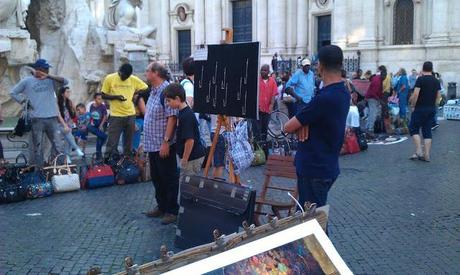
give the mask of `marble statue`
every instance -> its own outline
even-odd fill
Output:
[[[17,28],[26,29],[26,24],[27,10],[30,4],[30,0],[0,0],[0,28]]]
[[[145,37],[155,38],[156,28],[150,26],[146,26],[141,29],[138,28],[137,23],[137,17],[136,8],[142,9],[143,0],[113,0],[111,5],[106,13],[104,20],[104,27],[110,30],[128,30],[134,33],[136,33]]]

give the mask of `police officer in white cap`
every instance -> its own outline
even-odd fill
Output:
[[[297,70],[290,80],[286,83],[286,88],[290,88],[294,89],[295,94],[296,94],[301,98],[303,102],[297,102],[297,110],[304,104],[310,102],[314,95],[315,87],[315,80],[314,73],[310,70],[311,62],[308,58],[304,58],[301,63],[302,67],[301,69]]]

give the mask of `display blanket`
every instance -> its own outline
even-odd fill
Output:
[[[209,45],[205,48],[199,50],[195,56],[194,75],[194,112],[201,113],[223,115],[238,117],[258,119],[258,101],[259,59],[260,46],[258,42],[252,42],[250,43],[242,43],[215,45]]]

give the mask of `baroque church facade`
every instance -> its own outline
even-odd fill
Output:
[[[159,60],[171,63],[178,63],[202,45],[220,43],[224,36],[223,28],[232,28],[234,32],[234,42],[259,41],[261,46],[261,63],[269,63],[274,53],[278,53],[284,60],[307,56],[314,59],[319,47],[329,44],[339,45],[344,51],[346,57],[352,62],[347,69],[353,72],[359,63],[359,68],[375,72],[378,66],[382,64],[387,66],[390,72],[395,72],[402,67],[409,71],[413,69],[420,70],[424,61],[429,60],[434,62],[435,70],[441,73],[445,83],[452,81],[460,83],[460,18],[457,14],[460,10],[460,1],[451,0],[265,0],[144,0],[142,9],[138,11],[139,25],[154,25],[157,29],[156,40],[157,56]],[[96,20],[102,24],[104,10],[110,5],[111,0],[88,0]]]

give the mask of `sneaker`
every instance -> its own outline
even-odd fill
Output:
[[[175,223],[177,219],[177,216],[172,214],[166,213],[163,217],[161,221],[161,222],[163,225],[167,225],[173,223]]]
[[[144,212],[144,214],[148,217],[156,218],[163,217],[164,213],[157,207],[155,207],[154,210],[148,212]]]
[[[434,124],[436,125],[432,126],[431,130],[433,131],[437,129],[440,125],[438,124]]]
[[[83,157],[85,155],[81,149],[79,148],[75,150],[77,151],[76,152],[79,157]]]

